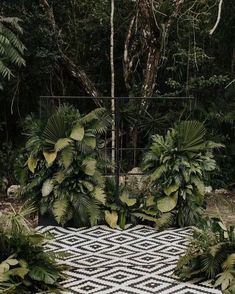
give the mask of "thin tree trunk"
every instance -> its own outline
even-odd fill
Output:
[[[111,97],[113,98],[111,101],[111,108],[113,120],[112,121],[112,162],[114,165],[115,161],[115,99],[114,101],[115,95],[115,80],[114,61],[114,13],[115,7],[114,0],[111,0],[111,6],[110,25],[111,30],[110,39],[110,57],[111,77]]]

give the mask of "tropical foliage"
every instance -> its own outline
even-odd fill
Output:
[[[208,172],[212,171],[217,167],[213,155],[213,149],[217,147],[221,147],[221,145],[205,140],[206,131],[202,123],[195,121],[184,121],[176,125],[175,129],[170,129],[165,136],[157,135],[153,136],[153,142],[150,147],[150,151],[145,155],[143,165],[143,171],[147,173],[151,182],[154,201],[159,211],[163,213],[167,213],[177,210],[177,222],[179,226],[185,226],[192,225],[196,223],[201,214],[204,200],[204,180]]]
[[[101,215],[100,209],[100,205],[105,203],[104,181],[101,173],[102,161],[102,156],[101,151],[104,144],[101,136],[105,131],[110,122],[109,116],[103,108],[96,109],[85,115],[81,115],[78,110],[70,106],[61,106],[57,110],[48,120],[46,124],[29,119],[28,130],[28,140],[26,144],[26,149],[28,153],[27,168],[29,174],[22,192],[24,196],[33,200],[38,205],[41,214],[49,213],[52,214],[58,223],[64,225],[71,219],[78,225],[96,224]]]
[[[1,213],[0,218],[0,290],[1,293],[40,293],[38,292],[60,293],[60,289],[59,282],[64,279],[64,275],[62,274],[63,266],[57,264],[56,259],[61,255],[49,251],[45,252],[43,246],[49,237],[36,232],[30,229],[27,220],[24,218],[34,211],[31,207],[21,208],[18,212],[14,211],[6,213]]]
[[[107,179],[105,189],[107,195],[107,199],[105,207],[105,221],[110,227],[115,228],[118,226],[123,229],[125,229],[126,224],[130,224],[144,223],[155,227],[158,229],[162,229],[174,223],[174,215],[171,213],[162,214],[157,207],[153,197],[151,193],[149,179],[145,176],[137,176],[129,175],[126,184],[121,184],[119,188],[119,193],[120,194],[116,195],[116,182],[112,179]],[[138,168],[134,168],[131,172],[135,171],[140,173],[142,171]]]
[[[19,39],[17,35],[23,33],[22,29],[20,25],[20,19],[16,18],[8,17],[0,17],[0,78],[9,80],[13,75],[13,73],[10,66],[15,66],[19,67],[26,64],[22,56],[23,56],[25,48],[21,41]],[[0,90],[4,86],[0,82]]]
[[[215,287],[219,287],[226,294],[235,292],[235,230],[233,226],[226,227],[225,223],[220,219],[206,219],[201,222],[199,227],[193,229],[193,235],[189,247],[184,256],[181,257],[176,268],[175,273],[181,280],[185,281],[197,277],[212,279]]]
[[[114,23],[115,37],[114,48],[115,70],[115,95],[122,97],[140,96],[148,80],[148,89],[152,89],[153,96],[160,99],[147,100],[145,108],[141,100],[123,99],[121,103],[120,143],[121,147],[135,148],[135,154],[129,150],[122,152],[122,165],[126,171],[140,164],[142,153],[136,149],[147,146],[149,135],[156,133],[161,134],[179,119],[195,119],[206,122],[208,133],[228,147],[215,155],[222,171],[214,170],[211,182],[216,187],[234,182],[235,168],[234,145],[235,141],[234,114],[234,20],[235,6],[233,0],[223,1],[221,19],[213,35],[209,34],[218,12],[218,1],[191,0],[187,1],[152,1],[152,5],[148,6],[149,0],[129,1],[116,1]],[[15,77],[4,83],[4,89],[0,98],[1,141],[12,141],[14,149],[23,144],[22,123],[25,116],[32,112],[37,114],[39,95],[98,96],[110,96],[110,67],[109,62],[110,42],[110,1],[98,0],[57,1],[53,0],[27,1],[19,0],[1,0],[1,17],[15,16],[22,19],[21,25],[24,31],[23,36],[6,22],[4,27],[11,28],[28,50],[23,53],[27,65],[16,71],[8,64]],[[78,100],[80,112],[84,112],[93,107],[93,98],[85,102]],[[194,99],[164,100],[165,96],[176,97],[190,96]],[[144,75],[148,65],[152,65],[148,76]],[[103,105],[110,106],[106,99],[99,99]],[[149,37],[145,39],[145,31]]]

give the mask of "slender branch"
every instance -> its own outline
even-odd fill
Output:
[[[111,0],[111,6],[110,23],[110,27],[111,31],[110,36],[110,58],[111,78],[111,97],[114,98],[115,96],[115,85],[114,58],[114,8],[115,10],[114,0]],[[112,129],[112,162],[115,163],[115,127],[113,124]],[[114,118],[115,114],[115,101],[113,98],[111,101],[111,108],[113,117]],[[113,119],[113,120],[114,122],[115,120]]]
[[[221,15],[223,0],[220,0],[219,2],[218,9],[218,13],[216,22],[213,28],[210,30],[209,34],[212,35],[218,26],[221,19]]]

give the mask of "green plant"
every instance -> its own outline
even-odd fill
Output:
[[[123,229],[125,229],[126,222],[130,221],[134,222],[133,217],[131,220],[131,213],[137,210],[140,204],[140,198],[136,195],[130,194],[127,188],[123,185],[119,185],[119,195],[116,195],[116,183],[114,179],[108,178],[106,181],[106,186],[105,188],[107,196],[107,200],[105,206],[105,220],[110,227],[114,228],[118,225]]]
[[[7,187],[12,184],[17,184],[18,182],[15,175],[15,164],[16,160],[19,156],[20,152],[16,148],[15,150],[11,142],[3,142],[0,147],[0,167],[1,165],[0,174],[0,191],[6,192]]]
[[[22,56],[24,52],[25,48],[19,39],[17,35],[18,33],[22,34],[23,32],[21,27],[19,23],[21,19],[9,17],[4,17],[0,16],[0,77],[4,79],[10,79],[13,75],[12,71],[9,67],[9,65],[15,65],[19,67],[26,64]],[[0,89],[2,89],[2,85],[0,82]]]
[[[173,218],[172,213],[162,214],[157,208],[156,204],[153,200],[153,196],[152,196],[148,186],[148,179],[143,176],[128,176],[128,179],[126,185],[122,184],[119,187],[119,193],[117,197],[116,193],[116,184],[114,180],[109,178],[106,181],[106,188],[107,200],[105,206],[105,221],[111,228],[116,228],[118,224],[121,229],[125,229],[125,227],[128,222],[134,224],[138,223],[141,221],[148,224],[154,225],[156,228],[161,229],[172,224]],[[138,181],[135,179],[138,178]]]
[[[4,213],[0,215],[0,288],[0,293],[23,293],[36,293],[40,292],[47,293],[60,293],[60,289],[59,282],[65,277],[62,273],[64,267],[57,264],[56,259],[61,255],[50,252],[49,251],[45,252],[43,246],[48,239],[45,235],[36,232],[30,229],[29,225],[25,217],[35,211],[31,206],[26,208],[22,208],[17,213],[12,207],[12,212]]]
[[[177,222],[179,226],[193,225],[198,219],[201,214],[204,200],[204,181],[206,173],[216,169],[216,163],[213,157],[213,149],[217,147],[221,147],[221,145],[205,140],[206,131],[202,123],[194,121],[185,121],[178,124],[174,129],[170,129],[165,136],[157,135],[153,136],[153,142],[150,147],[150,151],[145,155],[143,163],[143,171],[148,175],[152,185],[152,191],[157,208],[163,213],[168,213],[172,211],[177,211]]]
[[[202,220],[198,228],[193,228],[193,235],[189,247],[184,256],[182,256],[178,262],[175,274],[179,276],[181,280],[185,281],[197,277],[212,279],[215,287],[220,287],[224,293],[234,293],[235,289],[235,228],[231,226],[227,228],[222,220],[214,218],[215,219],[206,219]]]
[[[100,205],[105,203],[104,181],[101,172],[102,162],[101,151],[104,143],[100,137],[106,130],[110,122],[109,117],[105,109],[101,108],[96,109],[85,115],[81,115],[78,110],[70,106],[60,106],[44,125],[41,121],[34,122],[30,120],[29,132],[28,134],[29,138],[26,144],[28,155],[27,167],[29,170],[29,179],[24,187],[22,192],[25,197],[33,199],[39,208],[41,214],[50,213],[53,215],[57,222],[63,225],[72,219],[76,225],[95,225],[101,216]]]

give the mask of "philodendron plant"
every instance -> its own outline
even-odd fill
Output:
[[[110,227],[115,228],[118,226],[122,229],[125,229],[126,224],[130,223],[133,224],[139,223],[139,222],[152,225],[158,229],[162,229],[167,226],[171,225],[173,220],[173,213],[165,213],[164,215],[157,209],[156,204],[149,188],[150,183],[147,177],[142,175],[128,175],[126,179],[126,183],[119,186],[119,193],[120,194],[116,195],[116,184],[114,180],[110,178],[106,180],[106,189],[107,199],[105,207],[105,221]],[[129,173],[141,173],[141,171],[138,167]]]
[[[193,225],[198,219],[201,213],[204,200],[204,181],[208,172],[213,171],[216,167],[216,163],[213,156],[213,149],[222,145],[206,140],[206,131],[202,123],[195,121],[183,121],[173,129],[168,130],[166,136],[157,135],[153,136],[153,141],[149,152],[145,155],[143,163],[143,170],[149,177],[151,184],[152,195],[154,196],[154,201],[156,206],[161,213],[168,213],[174,211],[177,213],[177,222],[179,226]]]
[[[23,194],[32,199],[37,204],[41,214],[47,213],[52,214],[57,222],[63,225],[72,220],[77,225],[92,225],[96,224],[101,215],[100,205],[105,203],[104,181],[101,172],[101,161],[100,152],[103,146],[103,142],[100,137],[107,129],[110,123],[110,119],[105,109],[101,108],[96,109],[85,115],[81,115],[78,110],[70,106],[66,105],[58,108],[56,112],[49,118],[46,125],[39,121],[30,121],[28,129],[28,140],[26,146],[28,154],[27,169],[28,167],[28,180],[23,189]]]

